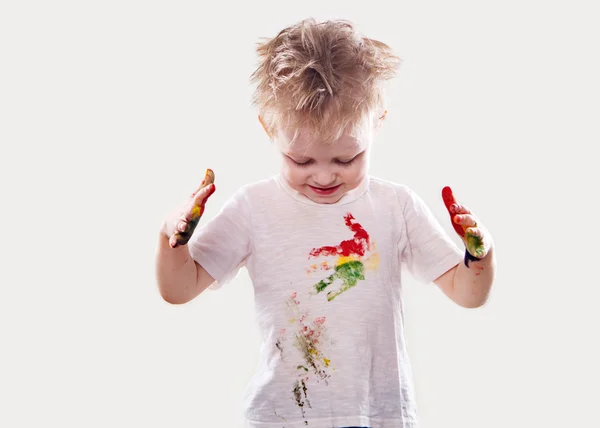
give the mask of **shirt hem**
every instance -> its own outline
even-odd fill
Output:
[[[458,265],[462,260],[463,255],[457,250],[452,252],[445,257],[434,266],[428,273],[427,277],[425,277],[425,283],[431,283],[447,272],[451,269]]]
[[[303,428],[307,427],[320,428],[359,427],[396,428],[418,428],[418,421],[407,421],[400,419],[380,419],[363,416],[357,416],[345,417],[337,417],[288,421],[283,420],[279,422],[261,422],[245,419],[245,424],[244,428]]]

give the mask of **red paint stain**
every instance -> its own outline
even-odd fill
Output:
[[[325,246],[320,248],[316,248],[311,251],[309,257],[328,256],[334,256],[338,255],[343,256],[348,256],[352,255],[363,256],[370,246],[370,239],[368,234],[359,223],[356,222],[352,214],[348,213],[344,218],[346,226],[354,233],[354,239],[342,241],[338,246]]]
[[[456,200],[450,187],[448,185],[442,189],[442,197],[445,205],[450,215],[451,222],[455,231],[462,237],[465,237],[465,232],[462,226],[454,222],[454,213],[452,213],[450,208],[453,204],[457,204]]]

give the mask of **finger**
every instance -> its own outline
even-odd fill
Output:
[[[178,223],[177,228],[178,229],[171,237],[169,242],[170,242],[171,247],[175,248],[176,246],[185,245],[189,240],[193,234],[195,229],[199,222],[201,215],[195,219],[189,220],[189,221],[185,219]]]
[[[216,184],[212,183],[200,190],[194,197],[191,204],[190,209],[194,206],[203,206],[211,195],[215,192],[216,188]]]
[[[454,222],[462,226],[463,230],[468,227],[475,227],[477,226],[477,222],[474,216],[469,214],[460,214],[454,216]]]
[[[453,204],[451,208],[452,212],[458,214],[470,214],[471,212],[467,207],[461,204],[455,203],[457,204]]]
[[[180,232],[188,232],[191,226],[190,223],[183,219],[182,221],[177,224],[177,231]]]
[[[169,242],[171,247],[174,248],[178,246],[185,245],[187,244],[192,235],[192,233],[188,232],[177,232],[173,235],[172,235]]]
[[[205,209],[205,204],[200,204],[202,205],[194,205],[184,213],[184,220],[190,224],[193,224],[193,222],[197,222],[203,214]]]
[[[171,236],[169,240],[169,244],[171,248],[176,248],[178,245],[179,247],[178,240],[179,240],[177,236],[175,234]]]
[[[459,236],[464,237],[465,233],[463,227],[452,220],[454,215],[453,209],[459,205],[456,200],[450,187],[447,186],[442,189],[442,198],[449,214],[450,215],[451,223],[454,229],[459,235]]]
[[[204,188],[214,183],[215,177],[214,173],[211,169],[207,169],[205,173],[205,176],[202,182],[198,188],[192,193],[191,197],[193,198],[200,191]]]
[[[177,230],[170,239],[169,243],[172,248],[187,244],[199,222],[202,215],[205,209],[205,204],[209,197],[215,192],[216,188],[214,181],[214,171],[207,169],[204,179],[200,187],[192,196],[192,202],[189,207],[185,212],[182,219],[177,225]]]
[[[205,204],[207,200],[214,192],[216,188],[214,183],[201,190],[195,198],[194,201],[199,200],[202,202],[198,204],[194,203],[190,207],[185,213],[181,221],[179,222],[177,227],[178,231],[174,234],[177,245],[185,245],[189,240],[193,234],[205,210]]]

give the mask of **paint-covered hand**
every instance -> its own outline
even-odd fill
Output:
[[[206,202],[211,195],[215,192],[214,172],[207,168],[204,180],[195,192],[191,195],[182,208],[170,214],[163,224],[162,233],[169,238],[169,243],[172,248],[187,244],[193,233],[204,211]]]
[[[465,244],[467,251],[474,257],[480,259],[484,258],[489,252],[491,244],[491,238],[487,231],[471,212],[468,208],[463,205],[458,203],[455,198],[450,187],[447,186],[442,189],[442,198],[450,216],[451,221],[454,228]]]

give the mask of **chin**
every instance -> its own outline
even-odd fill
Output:
[[[305,195],[307,196],[314,202],[321,204],[333,204],[339,201],[343,195],[336,196],[330,197],[316,196],[311,196]]]

